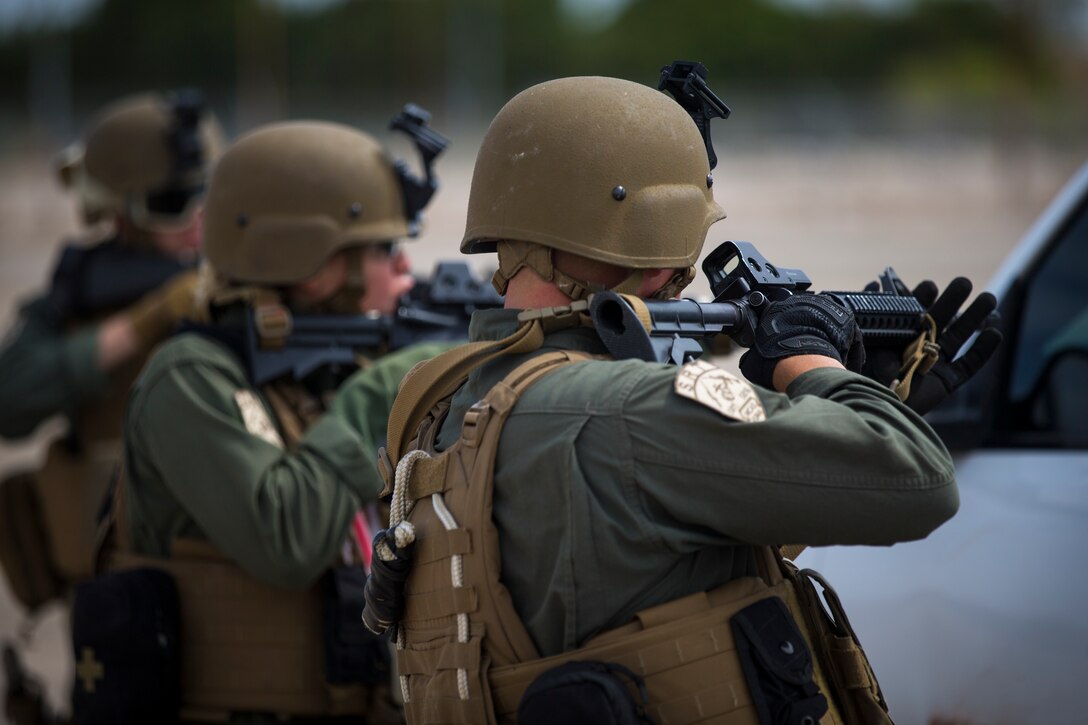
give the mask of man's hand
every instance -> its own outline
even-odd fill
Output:
[[[194,318],[198,312],[195,301],[195,290],[198,283],[198,272],[190,271],[176,276],[160,287],[148,293],[134,304],[104,320],[98,327],[97,336],[96,361],[101,370],[109,372],[132,359],[135,355],[149,350],[168,336],[183,320]]]
[[[910,408],[921,414],[928,413],[975,374],[994,353],[1003,337],[997,328],[996,299],[989,291],[979,294],[961,315],[956,315],[973,288],[970,280],[957,276],[939,296],[936,284],[926,279],[911,292],[927,310],[927,339],[904,350],[872,350],[863,370],[865,375],[893,388]],[[977,337],[964,349],[965,343],[977,332]],[[904,287],[898,291],[902,294],[909,294]]]
[[[851,311],[827,296],[803,293],[769,304],[759,320],[752,348],[743,355],[740,361],[740,370],[752,382],[771,389],[775,380],[775,366],[783,359],[805,355],[817,355],[833,359],[853,371],[860,372],[865,362],[865,353],[860,333]]]
[[[195,290],[198,283],[198,272],[194,270],[177,275],[160,287],[150,292],[126,310],[125,313],[131,324],[139,346],[145,350],[150,348],[167,337],[183,320],[192,318],[196,311],[195,298]]]

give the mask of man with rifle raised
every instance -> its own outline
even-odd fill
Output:
[[[0,553],[13,593],[31,611],[66,592],[69,585],[91,575],[96,513],[120,455],[122,415],[128,389],[152,349],[191,313],[195,275],[202,234],[201,208],[206,178],[224,143],[218,122],[195,90],[149,93],[120,99],[97,114],[82,140],[63,151],[58,162],[62,182],[77,195],[87,232],[62,250],[48,290],[20,307],[17,326],[0,352],[0,436],[16,440],[30,435],[47,419],[60,413],[69,423],[63,436],[52,444],[41,470],[12,477],[0,486]]]
[[[192,312],[196,270],[202,235],[201,208],[206,178],[224,144],[222,129],[199,93],[192,89],[164,93],[146,93],[119,99],[97,113],[83,136],[58,156],[60,182],[75,195],[86,230],[64,246],[52,273],[49,288],[20,306],[17,322],[0,351],[0,436],[13,440],[29,438],[48,419],[60,415],[68,427],[49,446],[44,462],[38,469],[9,472],[0,484],[0,562],[12,593],[32,616],[47,602],[66,598],[73,585],[93,575],[93,554],[99,509],[121,457],[122,417],[128,389],[153,348]],[[5,700],[11,721],[19,724],[46,717],[30,694],[39,690],[8,688]],[[5,648],[5,664],[14,671],[21,667],[16,649]]]
[[[87,663],[88,678],[77,682],[73,706],[81,722],[165,722],[174,718],[324,722],[346,717],[374,722],[400,721],[399,709],[389,695],[387,645],[363,631],[359,619],[370,525],[367,509],[382,487],[374,461],[397,384],[412,365],[450,346],[446,342],[391,349],[411,340],[396,320],[419,309],[409,298],[414,283],[401,241],[417,233],[422,211],[437,187],[431,163],[448,142],[426,126],[427,112],[409,105],[393,124],[410,134],[423,155],[424,179],[391,160],[375,138],[342,124],[307,121],[272,124],[246,134],[225,151],[210,181],[206,209],[205,262],[199,287],[210,323],[193,325],[158,350],[133,388],[127,412],[124,477],[114,500],[112,532],[102,559],[110,572],[79,589],[74,607],[73,636],[78,664]],[[451,320],[462,334],[471,299],[464,298],[459,319],[450,300],[414,337],[449,337]],[[132,617],[116,615],[120,599]]]
[[[707,87],[702,65],[677,62],[663,71],[661,87],[674,97],[628,81],[599,77],[565,78],[534,85],[509,101],[492,122],[476,160],[462,252],[498,252],[497,290],[506,294],[506,309],[479,311],[472,320],[471,341],[414,369],[396,397],[380,461],[392,501],[390,527],[378,534],[363,620],[375,631],[394,628],[399,679],[408,722],[719,722],[744,723],[889,722],[880,689],[837,600],[816,572],[799,571],[783,555],[783,545],[890,544],[924,537],[955,513],[958,500],[951,457],[921,416],[882,381],[863,376],[865,351],[852,311],[833,295],[799,293],[768,301],[750,297],[734,308],[751,317],[742,379],[701,360],[613,359],[588,313],[593,296],[620,292],[640,308],[667,305],[691,279],[709,227],[725,215],[713,198],[709,120],[729,112]],[[958,350],[947,349],[915,376],[915,385],[950,364]],[[935,337],[943,343],[949,317],[941,313]],[[633,322],[650,331],[654,319]]]

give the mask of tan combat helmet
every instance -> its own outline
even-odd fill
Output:
[[[162,95],[151,93],[121,99],[100,112],[82,143],[73,144],[61,153],[57,162],[58,172],[64,184],[79,194],[84,217],[87,223],[94,223],[112,214],[124,215],[140,227],[188,224],[202,197],[207,175],[225,145],[223,132],[213,113],[206,108],[200,92],[185,90]]]
[[[314,275],[331,255],[342,249],[394,240],[409,235],[409,223],[396,167],[375,139],[353,128],[328,122],[287,122],[265,126],[240,138],[224,153],[211,178],[205,209],[205,255],[219,276],[230,283],[264,286],[284,286],[298,283]]]
[[[675,280],[668,291],[674,295],[691,278],[709,226],[726,215],[713,199],[709,164],[705,142],[691,117],[673,98],[638,83],[606,77],[574,77],[545,82],[525,90],[507,103],[494,119],[482,143],[472,178],[466,229],[460,250],[469,254],[494,251],[501,240],[500,267],[494,284],[504,294],[506,281],[523,265],[529,265],[546,279],[555,279],[564,292],[576,299],[593,290],[588,285],[552,269],[549,252],[541,254],[540,247],[564,251],[627,268],[687,268],[684,280]]]

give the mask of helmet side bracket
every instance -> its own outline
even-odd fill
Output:
[[[715,118],[727,119],[732,111],[708,86],[706,81],[707,69],[703,64],[691,61],[675,61],[662,68],[658,89],[669,93],[691,116],[703,138],[706,147],[710,169],[715,169],[717,160],[710,134],[710,121]]]
[[[198,89],[186,88],[171,92],[166,99],[170,107],[171,119],[167,142],[173,157],[173,177],[179,183],[191,173],[201,168],[205,162],[206,151],[200,133],[200,123],[206,112],[207,108],[203,94]]]
[[[428,126],[431,114],[419,106],[409,103],[390,121],[390,129],[403,132],[410,137],[420,155],[425,178],[421,179],[411,172],[406,162],[402,160],[395,161],[395,170],[401,187],[406,217],[408,221],[410,234],[414,236],[418,233],[421,220],[421,213],[433,196],[438,187],[438,181],[433,169],[433,162],[448,146],[449,140]]]

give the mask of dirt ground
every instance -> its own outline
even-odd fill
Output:
[[[1013,153],[994,144],[936,148],[919,146],[862,146],[816,149],[792,143],[767,141],[739,155],[719,149],[720,163],[715,173],[715,196],[730,216],[710,230],[706,251],[725,239],[750,241],[779,266],[802,268],[820,289],[857,289],[890,263],[908,284],[927,276],[942,285],[956,275],[966,275],[982,287],[1054,193],[1088,156],[1085,150],[1047,150],[1023,144]],[[76,208],[54,181],[46,158],[34,155],[0,158],[0,331],[12,326],[20,299],[44,286],[61,241],[78,230]],[[63,709],[71,673],[64,609],[55,605],[31,623],[0,582],[0,639],[18,639],[30,667],[44,678],[51,701]],[[435,260],[457,256],[471,172],[471,158],[454,150],[437,164],[444,186],[429,210],[427,229],[410,249],[418,271],[428,273]],[[57,423],[46,424],[30,441],[0,442],[0,474],[40,459],[44,442],[59,431]],[[694,294],[705,294],[708,288],[700,281]],[[482,270],[491,260],[472,260]]]

